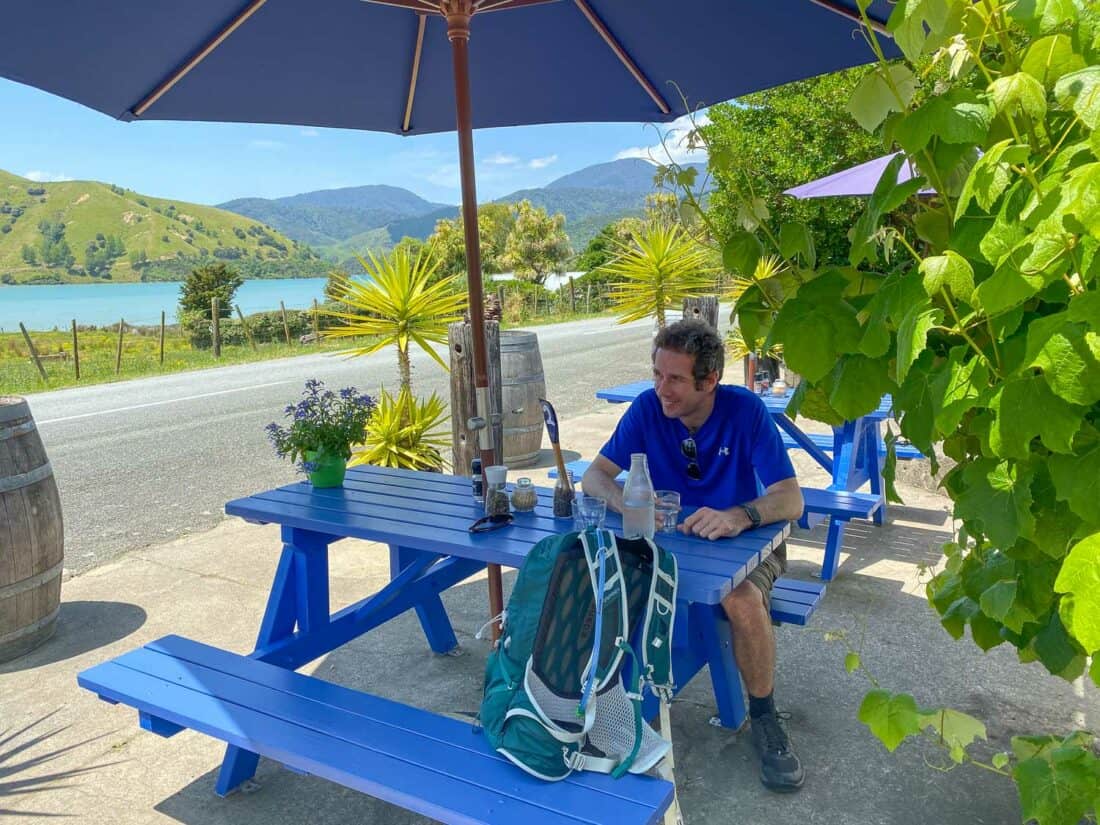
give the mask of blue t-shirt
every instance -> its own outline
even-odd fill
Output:
[[[634,400],[600,453],[621,468],[629,470],[631,453],[645,452],[654,489],[673,489],[681,492],[681,504],[686,507],[706,506],[724,509],[758,498],[757,476],[764,487],[796,476],[778,430],[762,400],[744,387],[717,385],[713,412],[693,436],[702,479],[696,480],[687,476],[688,459],[681,452],[681,444],[690,434],[680,419],[665,417],[655,390],[647,390]]]

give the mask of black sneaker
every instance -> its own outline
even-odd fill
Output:
[[[777,792],[793,792],[802,787],[804,780],[804,771],[801,763],[791,744],[790,738],[781,722],[791,718],[787,713],[769,713],[751,719],[751,728],[753,744],[761,761],[761,781],[768,788]]]

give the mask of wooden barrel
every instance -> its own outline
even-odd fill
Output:
[[[59,611],[63,555],[63,527],[60,500],[52,469],[27,403],[23,398],[0,396],[0,514],[5,514],[0,520],[0,662],[23,655],[48,639],[54,632]]]
[[[542,442],[543,420],[540,399],[545,397],[546,389],[541,356],[535,332],[516,330],[500,331],[500,346],[503,425],[504,462],[509,468],[528,467],[536,462]]]

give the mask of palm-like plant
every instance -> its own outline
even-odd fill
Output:
[[[408,387],[402,387],[395,397],[382,389],[379,394],[376,405],[366,426],[364,442],[354,453],[349,465],[367,464],[388,467],[439,471],[445,467],[444,450],[451,444],[449,434],[443,427],[447,418],[446,403],[435,393],[425,399],[416,398]]]
[[[618,255],[599,270],[618,280],[611,293],[612,306],[620,313],[619,324],[654,316],[659,327],[664,327],[666,308],[681,304],[683,299],[696,296],[712,288],[714,270],[705,251],[680,226],[651,223],[632,235],[629,242],[618,244]]]
[[[373,353],[391,344],[396,345],[402,389],[411,387],[410,344],[414,342],[423,349],[446,371],[448,366],[430,344],[447,344],[448,323],[459,320],[466,305],[466,294],[455,289],[456,275],[430,283],[439,265],[431,247],[414,254],[407,248],[398,247],[380,259],[368,252],[366,260],[359,258],[368,278],[360,280],[331,275],[333,298],[346,306],[347,310],[330,310],[325,314],[341,319],[343,324],[324,331],[326,338],[378,336],[374,342],[351,348],[343,353],[353,356]]]

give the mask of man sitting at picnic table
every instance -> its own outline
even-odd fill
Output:
[[[585,494],[605,498],[612,509],[622,513],[623,494],[615,479],[630,463],[631,453],[646,452],[654,489],[679,490],[683,507],[698,507],[678,529],[712,540],[740,533],[763,524],[800,518],[803,507],[802,493],[778,431],[761,399],[745,388],[720,384],[724,363],[723,342],[715,330],[702,321],[684,320],[662,329],[655,338],[652,352],[654,388],[637,396],[581,480]],[[736,659],[749,694],[749,710],[753,743],[761,761],[761,781],[774,791],[795,791],[803,784],[804,771],[777,713],[773,698],[775,658],[775,641],[769,613],[770,590],[786,567],[786,546],[781,545],[723,600],[723,607],[731,625]],[[757,477],[765,490],[758,495]]]

